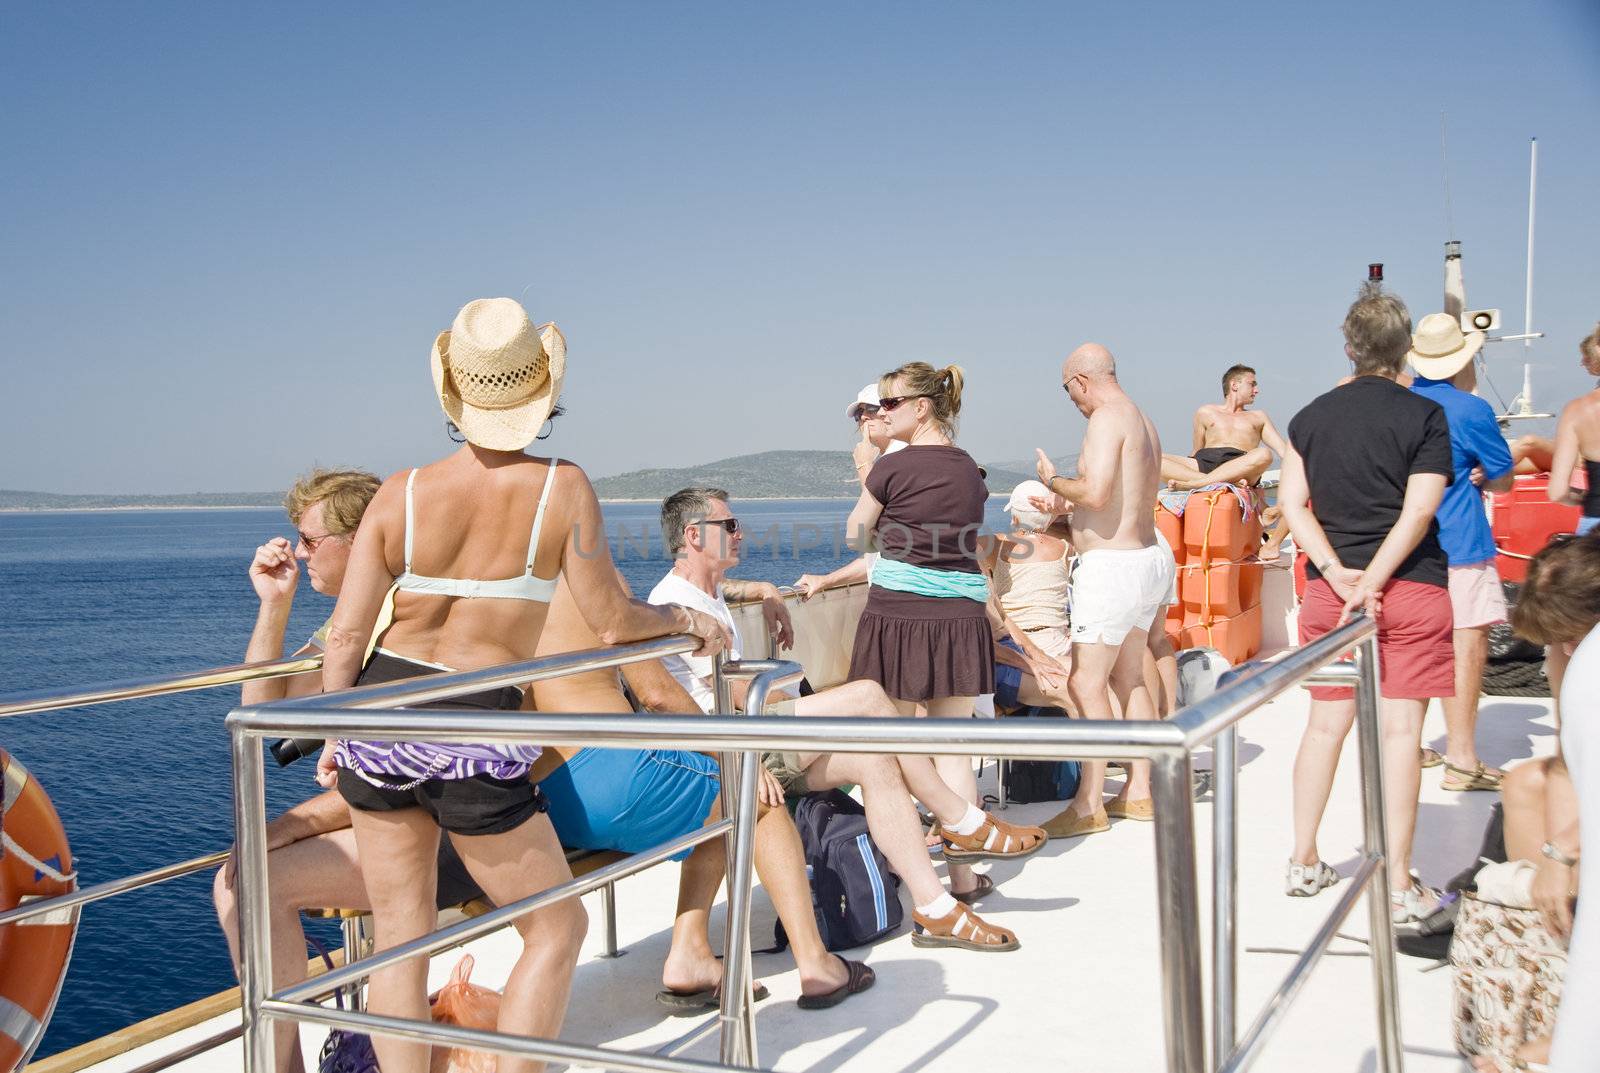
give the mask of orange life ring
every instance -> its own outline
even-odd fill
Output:
[[[13,1071],[26,1063],[42,1038],[64,980],[77,929],[78,911],[73,908],[23,920],[0,928],[0,1070]],[[0,777],[3,781],[3,811],[0,815],[0,910],[9,910],[29,901],[70,893],[77,887],[69,846],[60,819],[45,791],[23,765],[0,748]]]

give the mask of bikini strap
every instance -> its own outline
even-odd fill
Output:
[[[404,571],[408,574],[412,572],[414,519],[413,498],[413,484],[418,469],[412,468],[406,482],[405,501],[404,564]]]
[[[552,458],[547,473],[547,477],[539,499],[531,532],[527,557],[527,573],[535,577],[535,563],[542,526],[548,500],[553,485],[556,472],[561,460],[557,458]]]

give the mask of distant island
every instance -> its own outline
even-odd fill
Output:
[[[603,499],[632,500],[658,500],[685,486],[709,486],[723,488],[736,498],[854,499],[859,493],[852,457],[848,451],[775,451],[733,457],[687,468],[647,469],[593,480],[596,492]],[[987,471],[987,486],[992,494],[1008,494],[1017,483],[1034,477],[1032,462],[981,463]],[[1058,467],[1068,460],[1057,460]]]
[[[162,495],[68,494],[0,489],[0,511],[124,510],[137,509],[208,509],[282,507],[284,491],[269,492],[195,493]]]
[[[721,487],[735,497],[749,499],[854,499],[858,493],[852,457],[848,451],[788,451],[778,450],[728,458],[691,467],[646,469],[594,479],[595,490],[602,500],[658,500],[688,485]],[[283,491],[155,495],[69,494],[0,489],[0,512],[89,510],[271,508],[283,505]],[[990,494],[1008,494],[1017,483],[1034,477],[1032,461],[984,463]],[[1075,458],[1057,458],[1057,465],[1071,473]]]

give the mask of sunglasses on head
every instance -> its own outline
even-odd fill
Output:
[[[885,412],[891,412],[908,400],[920,398],[932,398],[933,396],[923,393],[894,396],[880,399],[881,410]]]

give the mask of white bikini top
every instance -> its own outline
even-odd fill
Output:
[[[543,519],[559,460],[552,459],[537,507],[528,547],[526,572],[514,577],[489,580],[442,578],[418,575],[412,571],[414,518],[413,499],[413,486],[416,470],[411,471],[406,484],[404,553],[405,571],[396,581],[395,587],[401,591],[465,598],[494,598],[527,600],[545,603],[552,602],[559,578],[544,579],[533,575]]]

